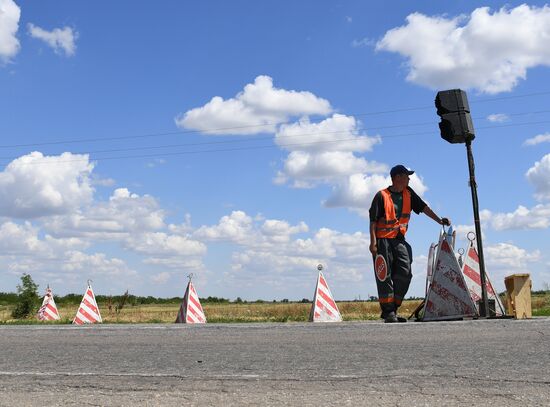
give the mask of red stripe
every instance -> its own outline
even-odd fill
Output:
[[[322,309],[324,311],[330,315],[330,316],[334,316],[332,312],[319,301],[321,300],[317,300],[316,304],[318,308]]]
[[[464,274],[472,280],[479,286],[481,287],[481,282],[480,275],[472,268],[466,264],[464,264]]]
[[[47,308],[55,314],[58,315],[58,312],[56,308],[54,307],[49,303],[47,304]]]
[[[470,248],[468,252],[468,257],[469,257],[477,263],[479,264],[479,258],[477,253],[474,248]]]
[[[328,286],[326,282],[323,277],[324,276],[320,276],[319,280],[322,285],[326,288],[328,289]]]
[[[79,309],[80,314],[82,314],[88,321],[93,322],[97,321],[95,317],[92,316],[88,313],[82,308]]]
[[[82,302],[89,308],[97,314],[99,314],[98,309],[95,305],[91,303],[85,298],[84,298]]]
[[[334,309],[335,309],[336,311],[337,307],[335,303],[331,298],[322,291],[320,290],[318,290],[318,294]]]
[[[193,309],[190,306],[188,309],[188,312],[192,313],[196,318],[197,320],[202,321],[203,321],[203,317]]]
[[[190,302],[194,304],[196,308],[197,308],[202,312],[203,310],[201,305],[200,302],[199,302],[192,296],[190,296]]]
[[[76,316],[73,322],[74,323],[78,325],[83,325],[84,323],[83,321],[78,318],[78,316]]]

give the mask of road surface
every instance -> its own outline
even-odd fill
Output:
[[[550,318],[530,320],[488,320],[426,323],[386,324],[375,322],[252,324],[160,325],[34,326],[0,326],[0,406],[88,405],[239,406],[331,406],[462,406],[466,405],[513,406],[550,406]]]

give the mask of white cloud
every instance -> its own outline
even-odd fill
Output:
[[[512,9],[503,8],[492,13],[488,7],[476,8],[469,17],[463,16],[452,18],[441,16],[430,17],[419,13],[410,14],[407,18],[407,24],[388,31],[377,44],[376,49],[399,53],[407,58],[408,71],[407,80],[435,89],[448,88],[474,88],[487,93],[495,93],[512,90],[520,79],[525,79],[529,68],[550,65],[550,48],[547,43],[550,36],[550,6],[538,7],[524,4]]]
[[[310,115],[326,115],[332,110],[328,101],[318,97],[309,92],[280,89],[273,87],[273,79],[268,76],[258,76],[253,84],[247,84],[244,89],[233,98],[225,100],[218,96],[214,97],[204,106],[192,109],[182,114],[176,118],[176,123],[180,128],[195,129],[208,134],[255,134],[267,132],[274,132],[278,123],[285,122],[291,117]]]
[[[372,137],[363,134],[359,134],[358,124],[354,117],[337,114],[318,123],[312,123],[306,118],[292,124],[284,124],[278,130],[275,136],[275,143],[283,149],[290,151],[325,152],[329,151],[350,152],[364,152],[371,151],[375,145],[381,143],[380,136]]]
[[[498,231],[520,229],[526,230],[537,229],[546,229],[550,227],[550,204],[540,204],[530,209],[520,205],[514,212],[508,213],[493,213],[487,210],[482,211],[482,219],[494,229]]]
[[[508,243],[499,243],[494,245],[490,245],[484,248],[484,252],[487,263],[489,267],[510,273],[525,272],[529,272],[529,263],[535,263],[540,261],[541,257],[540,251],[536,250],[531,252]]]
[[[172,235],[161,232],[153,232],[151,233],[143,233],[131,236],[126,239],[124,244],[128,248],[137,253],[157,256],[161,255],[166,256],[203,256],[206,252],[206,246],[202,243],[198,241],[190,239],[184,236]]]
[[[290,240],[261,245],[248,245],[243,251],[233,253],[232,260],[232,270],[225,275],[226,281],[242,286],[258,286],[268,285],[273,291],[288,291],[289,287],[298,288],[311,287],[315,277],[317,263],[322,263],[325,267],[325,273],[333,284],[355,284],[364,280],[365,276],[365,265],[371,262],[370,253],[365,249],[368,245],[369,238],[367,234],[359,232],[351,234],[343,233],[326,228],[320,228],[311,238]],[[302,291],[304,295],[310,296],[311,292]],[[337,295],[337,291],[333,290],[333,294]]]
[[[328,199],[323,203],[327,207],[347,207],[359,213],[362,217],[367,218],[369,217],[368,211],[375,194],[380,190],[385,188],[391,185],[391,179],[388,175],[372,174],[374,175],[353,174],[336,185]],[[421,198],[428,189],[421,178],[415,173],[410,178],[410,186]]]
[[[251,240],[254,240],[254,236],[252,236],[253,226],[253,222],[252,218],[242,211],[234,211],[229,215],[223,216],[217,225],[213,226],[202,226],[194,233],[194,237],[210,241],[218,241],[223,240],[238,243],[244,243]]]
[[[274,181],[277,184],[283,184],[293,179],[293,187],[304,188],[312,187],[320,183],[333,183],[353,174],[386,171],[386,165],[373,162],[368,162],[365,158],[356,156],[354,152],[362,152],[371,151],[374,145],[381,142],[379,137],[371,137],[361,134],[357,128],[358,124],[354,118],[337,114],[318,123],[311,123],[306,119],[290,125],[282,125],[276,134],[275,141],[277,145],[290,152],[285,161],[283,170],[279,171]]]
[[[487,115],[487,120],[491,122],[498,122],[496,123],[504,122],[509,120],[509,116],[503,113],[495,113],[497,114],[492,114],[488,116]]]
[[[17,54],[20,48],[20,43],[16,36],[18,30],[21,11],[15,2],[11,0],[0,0],[0,62],[7,63]]]
[[[62,216],[54,216],[44,221],[45,229],[57,236],[76,236],[94,239],[124,239],[131,234],[137,234],[161,229],[165,227],[164,219],[165,215],[155,198],[148,195],[140,196],[131,192],[125,188],[117,188],[107,202],[97,202],[84,208]]]
[[[51,215],[68,213],[90,202],[93,195],[93,188],[90,181],[90,175],[94,166],[90,163],[87,155],[77,155],[69,153],[64,153],[58,156],[45,156],[39,152],[33,152],[11,162],[0,174],[0,196],[4,197],[0,201],[0,216],[7,216],[19,218],[34,218]]]
[[[550,133],[544,133],[546,134],[541,134],[536,136],[532,138],[527,139],[523,144],[525,146],[533,146],[541,143],[550,142]]]
[[[76,50],[76,46],[75,42],[78,37],[78,33],[69,27],[65,27],[62,29],[56,28],[51,31],[45,30],[29,22],[28,26],[29,36],[42,40],[58,54],[64,53],[67,56],[73,56]]]
[[[546,154],[541,160],[537,162],[527,171],[526,176],[529,181],[535,188],[535,198],[542,200],[550,200],[550,154]]]

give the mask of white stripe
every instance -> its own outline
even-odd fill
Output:
[[[83,310],[91,316],[96,320],[100,319],[99,318],[98,314],[94,311],[89,308],[85,303],[81,303],[81,305],[79,311],[82,310]]]

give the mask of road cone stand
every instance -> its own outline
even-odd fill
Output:
[[[76,315],[72,323],[78,325],[88,324],[101,323],[102,319],[100,313],[91,284],[91,280],[88,280],[87,289]]]
[[[320,263],[318,266],[318,277],[311,309],[309,317],[309,322],[341,322],[342,318],[336,303],[334,300],[325,278],[322,272],[323,267]]]
[[[476,307],[477,312],[479,313],[479,308],[482,298],[480,270],[479,259],[478,254],[474,246],[475,236],[474,232],[470,232],[467,237],[470,242],[467,251],[463,260],[462,271],[471,297]],[[487,297],[489,302],[489,311],[488,316],[501,316],[505,315],[504,307],[498,295],[495,291],[486,272],[485,276]]]
[[[58,310],[54,300],[52,291],[48,285],[43,301],[42,305],[39,310],[37,314],[37,318],[42,321],[60,320],[60,318]]]
[[[188,276],[189,282],[179,311],[175,322],[179,323],[198,324],[207,322],[203,309],[200,302],[199,297],[192,282],[192,274]]]
[[[446,233],[443,228],[437,248],[437,253],[435,256],[435,264],[422,310],[422,316],[418,319],[424,321],[449,320],[460,319],[466,317],[474,317],[478,315],[475,305],[470,295],[463,275],[452,247],[453,239],[452,235]]]

